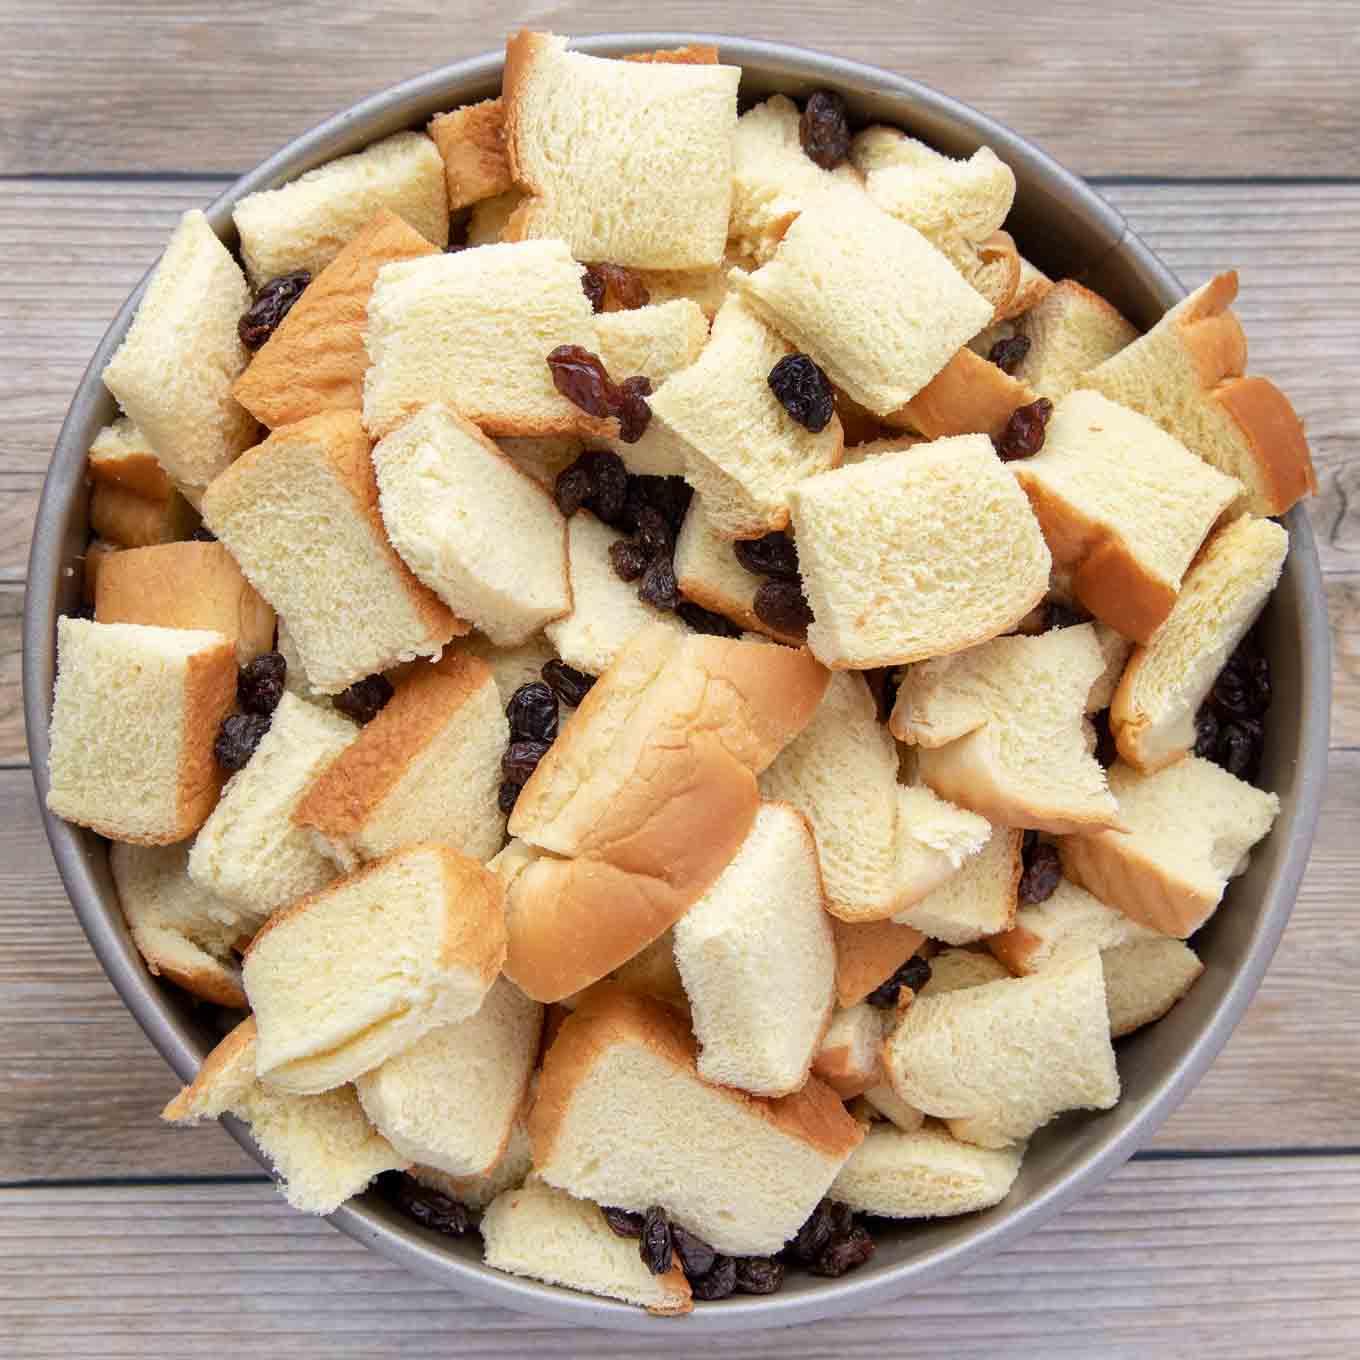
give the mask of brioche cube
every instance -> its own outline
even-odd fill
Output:
[[[734,264],[750,263],[746,256],[734,256],[730,250],[716,267],[690,270],[638,271],[654,306],[678,299],[686,299],[697,303],[710,324],[729,294],[727,271]]]
[[[1014,371],[1017,380],[1056,403],[1078,386],[1085,386],[1084,375],[1137,339],[1138,331],[1108,301],[1069,278],[1055,284],[1043,298],[1017,321],[1016,332],[1030,343],[1027,351]]]
[[[124,548],[134,548],[171,543],[188,537],[200,521],[192,505],[177,491],[172,490],[166,498],[158,500],[140,495],[123,486],[104,481],[95,481],[90,495],[90,528],[97,537]]]
[[[473,206],[468,218],[466,233],[467,246],[471,247],[501,243],[507,240],[505,230],[519,205],[523,202],[524,194],[516,188],[511,188],[505,192],[480,201]]]
[[[924,932],[886,920],[847,922],[833,917],[831,922],[836,950],[836,982],[837,1004],[843,1008],[852,1008],[891,976],[926,943]]]
[[[336,694],[361,678],[419,656],[436,655],[454,634],[468,630],[409,570],[388,541],[378,503],[378,488],[367,437],[356,413],[333,410],[282,428],[216,480],[204,495],[204,520],[231,552],[250,581],[285,621],[312,686],[323,693]]]
[[[1006,320],[1019,317],[1039,304],[1055,286],[1054,282],[1027,259],[1021,255],[1019,280],[1010,304],[1002,310],[1002,317]]]
[[[193,541],[135,548],[116,554],[101,570],[96,592],[95,617],[97,622],[147,624],[165,627],[215,631],[234,640],[238,666],[273,648],[275,613],[246,580],[226,547],[222,543]]]
[[[1183,941],[1165,936],[1136,938],[1102,951],[1112,1038],[1121,1037],[1161,1018],[1187,993],[1204,970],[1200,959]]]
[[[507,41],[503,94],[508,158],[514,179],[529,195],[509,223],[507,239],[561,238],[576,258],[650,269],[688,269],[716,265],[723,257],[730,210],[738,67],[712,64],[639,64],[568,52],[566,38],[520,30]]]
[[[1095,637],[1105,663],[1104,669],[1094,683],[1087,697],[1085,708],[1088,715],[1110,707],[1124,671],[1134,648],[1134,644],[1108,625],[1096,621],[1093,625]]]
[[[505,934],[502,894],[496,877],[476,862],[442,845],[415,843],[276,914],[256,936],[244,959],[243,981],[260,1029],[256,1071],[269,1084],[304,1095],[345,1084],[407,1049],[432,1030],[471,1017],[481,1006],[504,960]]]
[[[677,1257],[664,1274],[654,1275],[644,1263],[634,1242],[621,1238],[610,1228],[600,1207],[537,1181],[503,1192],[487,1208],[480,1225],[486,1264],[509,1274],[531,1278],[636,1305],[660,1316],[691,1312],[691,1287]]]
[[[181,842],[201,826],[216,802],[223,777],[213,757],[213,745],[221,723],[235,701],[236,665],[233,641],[220,633],[124,623],[101,623],[61,615],[57,625],[57,673],[49,730],[47,809],[54,814],[112,839],[151,845]]]
[[[864,1100],[876,1117],[889,1122],[899,1131],[910,1134],[921,1128],[925,1120],[924,1113],[899,1098],[885,1078],[865,1091]]]
[[[1100,956],[1092,953],[1073,963],[1031,977],[1002,980],[913,1000],[884,1044],[884,1060],[892,1087],[903,1100],[931,1115],[945,1119],[954,1138],[997,1149],[1026,1138],[1059,1113],[1073,1108],[1108,1109],[1118,1101],[1119,1081],[1110,1037]]]
[[[1195,745],[1195,716],[1226,662],[1253,625],[1279,579],[1289,544],[1288,532],[1276,523],[1244,515],[1216,532],[1186,574],[1182,588],[1169,615],[1145,645],[1138,648],[1124,670],[1110,704],[1110,723],[1123,760],[1149,773],[1182,758]]]
[[[368,1123],[351,1085],[305,1097],[272,1089],[256,1080],[257,1028],[253,1015],[234,1028],[205,1059],[196,1079],[166,1106],[161,1117],[172,1123],[190,1124],[230,1112],[248,1123],[253,1139],[273,1164],[282,1194],[293,1208],[312,1214],[330,1214],[384,1172],[404,1169],[410,1164]]]
[[[307,286],[234,384],[233,394],[262,424],[275,429],[327,410],[361,410],[363,381],[369,362],[363,339],[369,299],[379,270],[386,264],[436,254],[438,248],[394,213],[382,207]]]
[[[883,1032],[883,1012],[870,1005],[861,1003],[835,1011],[812,1064],[812,1074],[828,1085],[844,1100],[850,1100],[875,1086],[881,1080],[880,1051]]]
[[[842,448],[842,428],[834,414],[826,427],[816,434],[794,421],[768,385],[771,369],[789,353],[788,346],[736,295],[726,301],[715,319],[710,340],[693,364],[668,379],[649,401],[655,419],[685,445],[686,477],[704,499],[714,529],[729,538],[756,537],[788,525],[791,488],[803,479],[839,464]]]
[[[118,545],[100,538],[94,538],[86,547],[82,568],[82,604],[92,611],[96,599],[98,578],[104,562],[111,556],[120,550]]]
[[[722,873],[674,926],[674,955],[693,1013],[693,1028],[700,1045],[698,1072],[704,1080],[768,1096],[783,1096],[803,1086],[834,1005],[835,959],[833,936],[824,906],[816,846],[805,818],[787,804],[763,802],[745,841]]]
[[[675,933],[673,928],[659,937],[644,949],[609,974],[608,981],[629,990],[658,998],[678,1009],[688,1009],[689,1002],[676,957]]]
[[[925,785],[899,785],[896,825],[896,894],[894,906],[901,911],[927,898],[974,860],[993,837],[993,828],[984,817],[947,802]]]
[[[536,1171],[545,1182],[576,1195],[634,1211],[658,1204],[676,1222],[728,1256],[777,1252],[807,1218],[864,1133],[831,1089],[813,1077],[795,1094],[772,1101],[704,1081],[697,1072],[695,1043],[685,1022],[665,1004],[614,988],[602,988],[567,1019],[545,1058],[529,1127]]]
[[[458,615],[470,621],[496,644],[520,644],[549,621],[566,614],[572,605],[567,576],[566,524],[551,496],[518,468],[472,422],[441,404],[429,405],[379,442],[371,454],[379,491],[379,506],[389,539],[413,573]]]
[[[506,1150],[538,1052],[543,1009],[503,978],[495,981],[476,1013],[463,1020],[433,1029],[410,1046],[356,1079],[356,1090],[367,1117],[402,1156],[458,1177],[482,1176],[494,1168]]]
[[[1044,597],[1052,561],[1036,518],[984,435],[965,435],[886,454],[808,479],[791,490],[789,497],[805,592],[815,618],[807,633],[812,654],[832,668],[864,668],[894,665],[963,650],[1009,629]]]
[[[491,670],[503,709],[517,689],[526,684],[541,680],[543,666],[556,657],[556,652],[544,636],[533,636],[518,646],[507,648],[497,647],[482,635],[475,632],[450,644],[437,664],[441,668],[458,666],[460,657],[472,657],[484,662]],[[569,708],[562,716],[563,722],[570,712]]]
[[[1243,376],[1248,351],[1244,332],[1230,307],[1237,294],[1237,273],[1231,270],[1211,280],[1168,311],[1153,329],[1083,375],[1080,383],[1148,417],[1201,458],[1242,485],[1233,513],[1248,511],[1261,517],[1284,514],[1297,500],[1318,490],[1303,426],[1286,396],[1266,378]]]
[[[475,203],[511,191],[513,182],[505,147],[503,104],[500,98],[485,100],[434,116],[426,128],[444,162],[448,208],[451,213]]]
[[[1018,884],[1022,870],[1022,832],[1001,827],[990,827],[982,849],[931,892],[892,917],[898,924],[910,926],[933,938],[955,945],[968,944],[1009,928],[1015,917]]]
[[[292,812],[293,823],[312,832],[315,845],[348,872],[362,861],[378,858],[412,841],[439,842],[483,862],[502,848],[505,820],[496,800],[502,778],[501,761],[511,736],[492,668],[474,657],[454,655],[433,667],[425,666],[396,684],[392,698],[312,782]]]
[[[959,348],[992,319],[993,307],[964,280],[953,266],[920,232],[886,213],[865,196],[830,195],[811,202],[787,230],[770,260],[753,273],[733,269],[729,279],[751,307],[795,348],[810,355],[837,386],[875,414],[884,415],[904,406],[942,369]]]
[[[168,501],[174,488],[156,456],[148,438],[125,416],[120,416],[114,422],[101,428],[92,442],[88,453],[87,470],[92,481],[117,486],[135,495],[157,503]]]
[[[581,455],[585,446],[581,439],[572,435],[504,437],[496,441],[499,448],[518,467],[551,493],[554,489],[557,477]]]
[[[483,1210],[503,1192],[521,1187],[532,1171],[531,1149],[522,1113],[513,1123],[504,1154],[489,1171],[477,1176],[457,1177],[430,1167],[412,1166],[409,1173],[419,1184],[438,1191],[474,1210]],[[533,1082],[531,1078],[530,1089],[526,1094],[526,1103],[531,1103]]]
[[[931,977],[920,989],[918,996],[935,996],[1007,978],[1010,974],[1005,966],[990,953],[962,948],[948,948],[937,953],[930,958]]]
[[[1177,938],[1187,938],[1211,916],[1221,901],[1229,879],[1245,869],[1249,850],[1268,833],[1281,806],[1277,796],[1246,783],[1206,759],[1190,756],[1164,769],[1145,776],[1118,761],[1109,773],[1110,786],[1118,800],[1123,829],[1084,836],[1064,836],[1057,841],[1065,872],[1101,900],[1146,926]]]
[[[1037,394],[1023,382],[965,346],[958,351],[941,370],[901,411],[890,413],[884,417],[885,424],[909,426],[930,439],[968,433],[983,433],[994,439],[1000,437],[1017,408],[1034,402]]]
[[[422,133],[401,132],[370,145],[362,151],[329,161],[279,188],[251,193],[237,203],[232,213],[240,237],[242,258],[252,286],[257,289],[274,277],[303,269],[317,276],[382,208],[388,209],[441,250],[448,245],[449,214],[443,161],[434,143]]]
[[[581,287],[582,270],[562,241],[553,240],[495,245],[390,264],[381,268],[371,294],[365,342],[371,363],[364,380],[364,422],[376,438],[387,434],[428,403],[443,402],[494,435],[585,434],[612,435],[618,431],[615,419],[590,416],[557,392],[546,360],[549,353],[563,344],[595,349],[595,329],[591,306]]]

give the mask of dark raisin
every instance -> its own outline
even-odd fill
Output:
[[[581,346],[561,345],[550,351],[547,360],[557,392],[587,414],[599,418],[605,418],[613,414],[616,401],[616,389],[599,357]]]
[[[901,988],[906,987],[915,995],[930,981],[931,969],[928,959],[915,955],[908,959],[885,981],[876,988],[865,998],[868,1004],[881,1009],[891,1009],[899,1004]]]
[[[653,506],[643,506],[639,513],[636,531],[638,543],[649,560],[663,554],[669,556],[673,554],[674,542],[669,523],[665,515]]]
[[[470,1224],[470,1217],[466,1206],[438,1191],[424,1187],[410,1178],[403,1176],[397,1186],[397,1202],[402,1209],[424,1227],[452,1236],[459,1236],[466,1232]]]
[[[627,1239],[638,1239],[643,1233],[643,1214],[608,1206],[601,1206],[608,1227],[618,1236]]]
[[[1018,888],[1018,901],[1020,905],[1034,905],[1046,901],[1053,894],[1062,878],[1061,862],[1056,846],[1039,841],[1034,847],[1033,851],[1025,855],[1024,866]]]
[[[757,539],[735,541],[733,545],[734,554],[741,566],[751,573],[773,578],[793,580],[799,578],[799,562],[796,544],[786,531],[778,530]]]
[[[600,313],[604,308],[607,290],[607,279],[597,266],[587,265],[581,280],[583,291],[590,302],[593,312]]]
[[[875,1244],[865,1228],[856,1224],[845,1234],[834,1238],[820,1256],[810,1267],[811,1273],[821,1276],[837,1278],[865,1263],[873,1255]]]
[[[383,675],[375,674],[356,682],[334,697],[333,704],[337,710],[362,724],[370,722],[392,698],[393,686]]]
[[[275,650],[258,655],[239,670],[237,681],[237,697],[239,706],[246,712],[264,715],[272,714],[284,691],[287,666],[284,657]]]
[[[469,247],[468,239],[471,219],[469,214],[450,222],[449,242],[445,253],[457,253]]]
[[[311,281],[311,275],[306,269],[276,277],[265,283],[256,295],[255,300],[239,320],[238,329],[240,340],[250,350],[257,350],[268,340]]]
[[[671,1227],[664,1210],[658,1206],[651,1206],[645,1211],[639,1245],[639,1253],[642,1260],[652,1274],[657,1275],[666,1274],[673,1266],[673,1244]]]
[[[1251,719],[1242,719],[1222,726],[1218,742],[1217,763],[1230,774],[1250,782],[1254,780],[1259,762],[1263,737],[1263,730],[1260,723]]]
[[[741,636],[742,629],[722,615],[706,609],[689,600],[681,599],[675,609],[676,614],[696,633],[722,637],[736,638]]]
[[[520,686],[513,693],[506,709],[506,713],[512,740],[525,739],[550,743],[557,737],[559,718],[557,696],[544,681],[533,681]]]
[[[638,591],[639,599],[659,609],[670,611],[676,608],[680,598],[672,560],[667,554],[655,557],[646,570]]]
[[[647,429],[652,413],[646,398],[652,394],[652,384],[646,376],[634,376],[626,379],[619,385],[614,411],[619,420],[619,439],[624,445],[638,442]]]
[[[551,687],[563,704],[574,708],[579,706],[595,683],[596,677],[572,667],[559,659],[553,659],[544,664],[541,671],[543,680]]]
[[[1210,704],[1204,703],[1197,712],[1195,722],[1196,739],[1193,748],[1193,755],[1213,760],[1217,752],[1219,737],[1219,724]]]
[[[271,719],[268,715],[245,713],[230,715],[224,719],[214,740],[213,752],[215,760],[221,768],[230,772],[240,771],[246,765],[270,727]]]
[[[625,582],[632,582],[640,579],[646,571],[651,559],[641,545],[630,539],[620,539],[610,545],[609,554],[611,564],[616,575]]]
[[[886,723],[890,717],[894,706],[898,687],[895,677],[895,667],[872,668],[863,672],[864,678],[875,701],[878,720]]]
[[[594,482],[587,467],[583,466],[578,460],[559,473],[554,484],[554,498],[561,513],[568,519],[586,504],[594,490]]]
[[[509,816],[515,807],[522,785],[506,780],[500,784],[498,791],[498,807],[504,815]]]
[[[1273,689],[1269,659],[1263,655],[1257,655],[1251,661],[1249,675],[1250,677],[1252,716],[1262,716],[1269,708],[1272,701]]]
[[[1249,674],[1244,667],[1237,667],[1230,664],[1223,669],[1215,680],[1211,693],[1214,705],[1220,714],[1229,718],[1252,717],[1253,697]]]
[[[813,613],[803,593],[800,581],[767,580],[756,591],[753,602],[753,612],[763,624],[781,634],[801,640],[806,637],[808,626],[813,620]]]
[[[834,391],[824,371],[806,354],[794,353],[781,358],[769,372],[768,383],[777,400],[793,420],[813,433],[818,433],[825,429],[834,414]]]
[[[505,781],[522,785],[527,782],[550,746],[549,742],[533,740],[515,740],[508,745],[501,760],[502,774]]]
[[[1118,758],[1118,750],[1110,719],[1110,712],[1107,707],[1091,715],[1091,720],[1096,736],[1096,742],[1093,754],[1100,765],[1107,770],[1113,766]]]
[[[800,1228],[792,1241],[786,1246],[784,1254],[797,1262],[805,1265],[815,1261],[830,1242],[833,1235],[833,1202],[828,1199],[822,1199]]]
[[[218,541],[216,535],[205,525],[201,524],[194,529],[190,536],[191,541],[204,542],[214,542]]]
[[[847,106],[842,96],[835,91],[817,90],[809,96],[799,123],[800,144],[808,157],[825,170],[833,170],[845,162],[850,153],[851,137]]]
[[[1049,601],[1043,606],[1045,631],[1070,627],[1087,621],[1087,616],[1059,602]]]
[[[784,1281],[784,1266],[773,1258],[756,1256],[736,1258],[736,1292],[757,1295],[771,1294],[780,1291]]]
[[[714,1266],[717,1260],[717,1253],[709,1244],[677,1224],[671,1224],[672,1243],[685,1275],[691,1279],[708,1273]]]
[[[634,520],[629,526],[630,531],[635,531],[642,506],[648,505],[658,510],[664,515],[674,537],[678,535],[693,495],[693,488],[680,476],[629,476],[630,505],[635,505]]]
[[[1022,831],[1022,853],[1027,854],[1031,852],[1033,847],[1039,843],[1039,831],[1032,829],[1026,829]]]
[[[606,450],[591,450],[582,455],[578,461],[584,461],[589,468],[593,486],[587,506],[601,521],[613,527],[621,527],[627,499],[628,475],[625,467],[618,455]]]
[[[1016,408],[1009,419],[1001,435],[993,439],[995,450],[1003,462],[1029,457],[1038,453],[1043,447],[1047,423],[1053,411],[1053,402],[1041,397],[1034,402]]]
[[[1017,334],[1000,339],[993,344],[987,356],[988,360],[1009,375],[1013,375],[1028,353],[1031,347],[1031,340],[1026,336]]]
[[[599,262],[587,266],[587,277],[598,280],[600,302],[595,304],[595,284],[583,284],[595,310],[600,312],[612,301],[616,310],[632,310],[646,305],[650,300],[650,295],[641,275],[631,268],[611,263]]]
[[[713,1301],[728,1297],[734,1292],[736,1285],[737,1266],[734,1258],[719,1254],[710,1272],[690,1280],[692,1294],[694,1299],[702,1301]]]

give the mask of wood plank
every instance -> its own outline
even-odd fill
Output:
[[[26,763],[27,755],[22,706],[21,673],[21,632],[23,589],[18,584],[0,582],[0,766]]]
[[[213,1174],[251,1170],[252,1163],[218,1129],[169,1130],[156,1115],[177,1084],[107,982],[70,911],[46,845],[26,771],[0,772],[0,1181],[130,1175]],[[1336,752],[1313,860],[1288,931],[1265,982],[1224,1053],[1152,1145],[1161,1149],[1353,1147],[1360,1122],[1360,1088],[1354,1072],[1354,1017],[1360,1002],[1360,945],[1352,928],[1354,885],[1360,875],[1360,849],[1354,834],[1355,807],[1360,806],[1360,752]]]
[[[1360,1315],[1360,1157],[1134,1163],[1021,1244],[917,1295],[835,1319],[715,1345],[717,1350],[758,1360],[985,1355],[1002,1345],[1008,1357],[1101,1356],[1105,1360],[1141,1360],[1150,1355],[1242,1360],[1353,1355]],[[446,1291],[392,1266],[315,1220],[291,1213],[267,1184],[35,1189],[0,1191],[0,1243],[8,1263],[0,1282],[0,1315],[16,1360],[113,1359],[171,1352],[188,1360],[263,1347],[304,1360],[426,1356],[433,1340],[440,1355],[477,1360],[532,1353],[542,1357],[694,1355],[695,1341],[682,1320],[646,1336],[556,1326]]]
[[[1201,12],[1172,0],[1154,0],[1135,11],[1062,0],[1029,10],[1017,26],[1014,5],[993,0],[957,7],[875,0],[857,7],[853,24],[834,0],[806,0],[735,16],[724,0],[692,0],[674,22],[717,33],[738,28],[908,73],[1016,127],[1082,173],[1177,175],[1329,175],[1348,167],[1360,128],[1360,109],[1352,94],[1357,31],[1349,7],[1306,0],[1290,6],[1287,24],[1272,0],[1238,0],[1229,23],[1206,23]],[[313,3],[282,11],[263,0],[233,4],[229,23],[213,8],[143,0],[117,6],[82,0],[62,4],[61,23],[79,42],[54,41],[49,7],[8,0],[0,5],[0,171],[16,174],[51,171],[237,170],[256,163],[291,137],[363,97],[439,64],[500,47],[516,18],[504,5],[485,0],[459,7],[454,28],[417,0],[362,0],[342,7]],[[522,12],[523,21],[567,33],[626,31],[670,16],[644,13],[628,0],[596,0],[596,4]],[[136,79],[109,80],[118,71],[136,71]]]

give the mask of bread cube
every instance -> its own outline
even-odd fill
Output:
[[[896,894],[893,905],[899,913],[929,897],[979,855],[993,837],[993,828],[984,817],[945,801],[925,785],[899,785],[895,838],[896,850]]]
[[[836,982],[837,1004],[843,1008],[852,1008],[891,976],[926,943],[924,932],[886,920],[847,922],[833,917],[831,922],[836,949]]]
[[[448,207],[451,213],[470,205],[510,191],[514,183],[505,149],[503,101],[496,97],[434,116],[426,129],[444,161]]]
[[[1015,369],[1016,379],[1056,403],[1078,386],[1084,386],[1083,376],[1138,338],[1138,331],[1105,299],[1069,278],[1057,282],[1041,301],[1024,314],[1017,323],[1016,333],[1028,340],[1030,347]]]
[[[481,1175],[469,1177],[455,1177],[431,1167],[413,1166],[409,1173],[419,1184],[438,1191],[475,1210],[483,1210],[503,1192],[523,1186],[532,1170],[531,1152],[522,1112],[512,1125],[505,1152],[492,1169]],[[533,1083],[532,1078],[526,1101],[532,1100]]]
[[[813,1061],[812,1073],[831,1087],[844,1100],[850,1100],[876,1085],[881,1079],[880,1050],[882,1041],[884,1012],[870,1005],[862,1003],[835,1011]]]
[[[1161,1018],[1187,994],[1205,968],[1192,949],[1180,940],[1163,936],[1133,939],[1102,951],[1101,958],[1106,978],[1107,1000],[1112,1038],[1121,1037]]]
[[[174,488],[144,434],[125,416],[120,416],[112,423],[101,428],[90,446],[87,467],[91,481],[116,486],[144,499],[163,504],[168,501]]]
[[[163,499],[153,499],[133,492],[125,486],[101,480],[93,483],[90,499],[90,527],[97,537],[120,547],[135,548],[172,543],[188,537],[198,525],[199,517],[190,503],[177,491],[173,490]]]
[[[885,424],[904,425],[920,432],[929,439],[968,433],[983,433],[995,439],[1000,436],[1017,408],[1035,402],[1037,394],[1022,382],[966,346],[958,351],[938,374],[903,408],[884,417]]]

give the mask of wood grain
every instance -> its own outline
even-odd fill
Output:
[[[416,0],[356,0],[343,6],[311,0],[281,8],[264,0],[237,0],[226,23],[217,9],[158,0],[69,0],[60,7],[60,40],[46,6],[3,0],[0,11],[0,170],[7,173],[113,171],[238,171],[261,160],[288,139],[366,95],[437,66],[499,47],[519,23],[571,34],[670,26],[792,41],[908,74],[979,107],[1032,138],[1080,172],[1155,175],[1333,175],[1353,169],[1360,117],[1354,91],[1358,34],[1351,6],[1302,0],[1283,11],[1271,0],[1238,0],[1228,22],[1206,22],[1204,11],[1170,0],[1120,7],[1065,0],[1025,9],[1022,23],[1009,0],[980,0],[967,6],[869,0],[849,11],[826,0],[755,0],[737,11],[722,0],[692,0],[681,9],[646,11],[627,0],[598,0],[587,9],[566,3],[508,6],[501,0],[471,0],[443,14]]]
[[[1018,1247],[906,1300],[789,1330],[706,1343],[715,1353],[753,1360],[928,1358],[1098,1356],[1103,1360],[1258,1360],[1352,1355],[1360,1324],[1360,1157],[1133,1163]],[[320,1222],[292,1213],[267,1184],[0,1190],[0,1246],[8,1265],[0,1275],[0,1322],[16,1360],[110,1360],[172,1353],[187,1360],[263,1350],[301,1360],[385,1360],[455,1354],[462,1360],[499,1360],[507,1355],[689,1357],[699,1348],[682,1321],[642,1336],[552,1326],[444,1291],[380,1260]]]
[[[27,755],[22,709],[21,670],[21,630],[23,599],[23,588],[17,584],[0,582],[0,766],[26,763]]]

